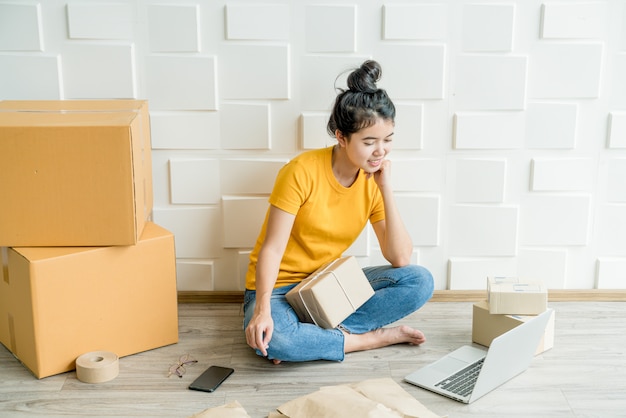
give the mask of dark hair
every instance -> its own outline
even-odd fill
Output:
[[[378,88],[376,84],[382,76],[382,70],[379,63],[369,59],[348,75],[347,82],[348,90],[339,89],[327,127],[328,135],[335,136],[336,129],[348,137],[352,134],[375,123],[377,118],[394,121],[395,117],[395,106],[384,89]]]

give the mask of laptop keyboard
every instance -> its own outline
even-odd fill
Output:
[[[449,377],[436,384],[436,386],[458,395],[466,397],[471,393],[484,362],[484,358],[472,364]]]

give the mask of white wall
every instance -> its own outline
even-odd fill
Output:
[[[285,161],[303,150],[333,143],[325,134],[326,117],[334,95],[334,78],[342,71],[372,57],[383,64],[383,85],[398,104],[395,148],[392,155],[398,202],[415,244],[415,261],[433,270],[437,289],[483,289],[486,275],[515,275],[543,279],[550,288],[626,288],[626,2],[619,0],[595,1],[434,1],[315,0],[229,1],[203,0],[152,1],[38,1],[0,0],[0,99],[148,98],[151,110],[155,198],[154,221],[176,233],[179,290],[241,290],[248,253],[256,237],[276,171]],[[351,249],[363,265],[382,262],[375,238],[368,228]]]

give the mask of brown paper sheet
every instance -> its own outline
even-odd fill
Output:
[[[232,402],[218,407],[210,408],[190,416],[187,418],[250,418],[250,417],[242,406],[237,400]]]

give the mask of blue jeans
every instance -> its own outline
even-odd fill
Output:
[[[416,311],[431,298],[434,287],[433,277],[429,271],[423,267],[415,265],[409,265],[404,267],[396,268],[389,266],[367,267],[363,270],[375,292],[371,298],[340,324],[339,328],[349,333],[360,334],[375,330],[399,320]],[[271,298],[271,309],[274,326],[273,335],[267,350],[269,359],[294,362],[316,360],[342,361],[344,357],[344,335],[340,329],[323,329],[313,324],[300,322],[296,313],[286,300],[285,294],[295,286],[295,284],[274,289]],[[256,292],[252,290],[246,290],[244,294],[244,330],[253,316]],[[258,349],[257,355],[262,355]]]

